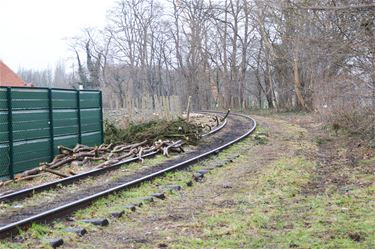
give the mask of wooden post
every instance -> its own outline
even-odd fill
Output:
[[[191,100],[191,96],[188,97],[187,112],[187,120],[189,123],[190,117],[190,112]]]

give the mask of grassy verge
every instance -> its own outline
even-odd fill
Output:
[[[375,226],[375,213],[373,197],[375,193],[374,186],[354,189],[350,192],[342,193],[337,192],[330,195],[323,194],[314,196],[307,196],[302,194],[304,188],[311,178],[315,167],[314,163],[301,157],[279,159],[262,172],[256,179],[249,179],[248,187],[251,191],[240,192],[231,197],[237,203],[234,207],[207,215],[202,213],[198,220],[206,221],[199,224],[202,228],[203,234],[198,238],[179,238],[173,248],[375,248],[374,230]]]

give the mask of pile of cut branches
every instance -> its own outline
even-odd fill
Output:
[[[94,169],[109,167],[124,160],[136,158],[143,162],[144,161],[143,156],[152,153],[161,153],[168,158],[170,152],[176,152],[180,153],[185,151],[182,147],[184,143],[182,140],[172,141],[174,140],[159,140],[150,144],[145,140],[141,142],[132,144],[125,143],[115,144],[103,144],[99,146],[92,147],[80,144],[77,144],[74,148],[70,148],[63,146],[58,146],[59,154],[50,162],[42,162],[39,167],[17,174],[14,180],[0,182],[0,187],[8,184],[14,181],[17,182],[23,180],[31,179],[41,175],[44,173],[50,173],[65,178],[77,174],[70,169],[68,174],[55,170],[65,165],[68,165],[74,162],[78,162],[82,165],[92,162],[93,168]]]
[[[222,120],[215,116],[211,118],[209,124],[195,124],[188,122],[181,118],[173,121],[155,120],[141,124],[132,124],[125,130],[117,128],[114,124],[105,123],[105,131],[106,143],[99,146],[91,147],[86,145],[78,144],[73,148],[69,148],[64,146],[58,146],[59,154],[50,162],[41,162],[39,167],[17,174],[14,180],[0,182],[0,187],[15,181],[16,182],[23,180],[32,179],[38,176],[49,173],[63,178],[78,174],[69,168],[68,173],[59,171],[57,169],[75,162],[79,165],[92,165],[93,169],[103,168],[112,166],[124,160],[137,158],[143,162],[143,157],[148,154],[153,153],[160,153],[168,157],[170,152],[175,152],[180,153],[184,152],[183,144],[196,144],[200,138],[203,131],[210,130],[219,125]]]
[[[145,140],[150,141],[177,139],[183,140],[187,144],[197,144],[203,131],[203,127],[199,125],[188,122],[182,118],[178,118],[177,120],[168,121],[164,120],[153,120],[145,123],[137,124],[131,123],[127,129],[120,129],[114,124],[109,122],[105,122],[105,143],[130,142],[140,142]]]

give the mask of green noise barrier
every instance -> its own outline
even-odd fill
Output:
[[[0,87],[0,179],[13,178],[15,174],[19,173],[26,170],[38,167],[41,162],[50,162],[58,152],[57,146],[62,145],[68,147],[73,147],[78,143],[93,146],[103,143],[103,128],[102,95],[101,91],[91,90],[79,90],[23,87]]]

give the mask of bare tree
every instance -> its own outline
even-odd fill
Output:
[[[193,0],[170,0],[162,4],[155,0],[124,0],[115,4],[108,14],[108,25],[103,31],[87,30],[72,45],[78,66],[77,71],[81,82],[96,87],[104,87],[113,92],[122,107],[147,93],[155,101],[154,97],[176,94],[186,101],[189,96],[193,96],[193,108],[210,108],[215,106],[241,108],[262,107],[275,108],[279,110],[292,109],[319,110],[324,106],[337,106],[341,99],[348,100],[348,96],[356,96],[362,106],[375,106],[374,67],[374,7],[371,0],[337,0],[333,2],[326,0],[315,1],[314,5],[302,0],[235,0],[215,1]]]

